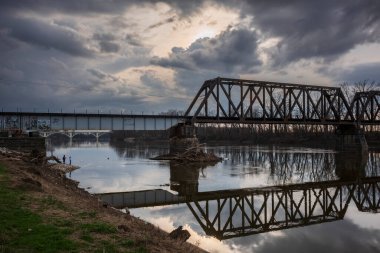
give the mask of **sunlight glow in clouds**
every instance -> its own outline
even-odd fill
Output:
[[[192,98],[205,80],[218,76],[298,83],[336,85],[343,81],[350,82],[369,79],[380,82],[380,2],[372,0],[362,0],[304,2],[300,0],[291,2],[241,1],[216,1],[212,0],[198,1],[116,1],[110,2],[81,0],[24,2],[5,0],[0,3],[0,98],[3,109],[14,110],[18,108],[43,110],[58,108],[99,110],[125,110],[162,111],[172,109],[185,110]]]

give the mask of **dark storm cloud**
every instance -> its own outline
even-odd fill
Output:
[[[361,64],[349,67],[343,68],[338,67],[334,68],[329,68],[327,67],[320,69],[320,73],[330,76],[332,76],[337,83],[338,84],[345,82],[350,83],[360,82],[366,80],[370,81],[374,81],[380,85],[380,62],[371,63]]]
[[[116,39],[116,36],[110,33],[96,33],[93,35],[93,39],[100,41],[112,41]]]
[[[149,26],[147,29],[147,30],[151,29],[156,28],[169,23],[174,23],[172,22],[176,21],[176,16],[171,16],[173,17],[170,17],[162,21],[161,21]]]
[[[271,55],[274,65],[283,65],[301,59],[306,59],[314,57],[319,57],[326,60],[334,59],[347,52],[357,45],[369,42],[380,41],[380,2],[376,0],[369,0],[357,1],[353,0],[343,1],[333,1],[327,0],[317,1],[313,1],[291,0],[293,1],[246,1],[245,6],[241,11],[242,15],[253,15],[252,25],[257,27],[266,37],[279,37],[281,40],[277,47],[272,49]]]
[[[120,78],[118,78],[110,74],[104,72],[97,69],[87,69],[87,73],[88,72],[98,79],[105,81],[111,81],[115,82],[120,80]]]
[[[36,19],[28,18],[13,18],[4,16],[1,19],[0,27],[8,32],[5,34],[10,37],[31,45],[32,45],[47,49],[55,49],[64,52],[73,56],[88,57],[93,55],[93,51],[86,47],[85,40],[78,34],[72,31],[53,24],[45,23]]]
[[[164,91],[165,87],[165,84],[159,79],[155,77],[155,73],[150,73],[148,72],[141,75],[140,79],[142,83],[146,86],[151,88],[155,91],[161,92]]]
[[[185,16],[189,15],[202,8],[205,2],[212,2],[210,1],[199,0],[193,1],[186,1],[166,0],[162,1],[152,0],[127,0],[129,1],[121,0],[72,0],[58,1],[42,0],[24,1],[2,0],[1,3],[2,10],[7,13],[14,13],[20,11],[20,10],[25,11],[25,10],[46,13],[64,13],[82,15],[98,13],[119,14],[124,12],[128,8],[135,5],[155,4],[161,2],[167,3],[168,4]]]
[[[25,11],[25,10],[49,13],[63,13],[76,14],[97,13],[121,13],[128,7],[132,4],[134,4],[134,1],[114,0],[73,0],[59,1],[41,0],[25,1],[3,0],[1,2],[1,6],[4,11],[8,13],[12,12]]]
[[[100,41],[99,43],[101,51],[103,52],[110,53],[115,53],[119,51],[120,49],[120,45],[114,42],[106,41]]]
[[[125,39],[129,45],[135,46],[138,47],[142,47],[143,45],[141,41],[141,37],[140,39],[139,35],[135,34],[127,34],[125,37]]]
[[[88,72],[91,73],[91,74],[99,79],[106,79],[108,75],[105,73],[101,71],[94,69],[87,69]]]
[[[159,65],[163,67],[167,67],[193,70],[198,69],[223,72],[231,73],[235,71],[246,72],[252,71],[253,67],[261,65],[261,61],[258,59],[257,50],[257,40],[258,40],[256,32],[246,29],[240,29],[236,30],[232,29],[228,29],[214,38],[205,38],[199,39],[190,45],[189,49],[177,48],[173,48],[172,52],[168,58],[153,58],[151,61],[152,64]]]
[[[96,33],[93,35],[93,39],[99,41],[99,45],[100,49],[101,52],[110,53],[115,53],[119,51],[120,49],[120,45],[114,41],[118,38],[114,35],[110,33]]]

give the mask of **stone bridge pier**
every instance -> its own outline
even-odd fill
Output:
[[[336,149],[340,151],[359,152],[368,152],[368,146],[367,142],[365,138],[364,132],[360,127],[359,125],[355,124],[349,124],[343,125],[343,124],[337,126],[336,131],[337,138],[336,143]]]

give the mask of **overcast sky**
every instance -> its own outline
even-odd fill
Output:
[[[336,85],[342,82],[352,82],[366,80],[380,81],[380,0],[325,0],[313,1],[295,0],[285,1],[277,0],[241,1],[178,1],[170,0],[158,2],[151,0],[141,1],[111,0],[68,0],[62,1],[40,0],[21,1],[0,0],[0,106],[6,110],[55,110],[74,111],[93,110],[156,113],[172,109],[185,110],[204,81],[218,76],[249,79],[324,85]]]

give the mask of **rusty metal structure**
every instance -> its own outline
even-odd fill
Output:
[[[343,219],[351,201],[355,203],[359,211],[370,212],[378,212],[380,208],[380,179],[376,178],[365,178],[358,181],[347,182],[337,181],[331,181],[315,183],[309,183],[281,186],[223,191],[209,192],[200,193],[187,199],[187,205],[196,219],[207,235],[213,236],[221,240],[261,233],[335,221]]]
[[[215,123],[260,124],[309,124],[332,125],[352,124],[360,121],[360,124],[380,124],[380,111],[379,107],[380,91],[374,91],[357,93],[351,104],[350,104],[339,87],[335,87],[307,85],[262,81],[247,80],[224,78],[217,78],[205,81],[188,108],[185,114],[185,118],[190,118],[191,123]]]
[[[380,119],[380,91],[374,91],[362,92],[357,92],[354,97],[351,103],[351,111],[354,113],[356,121],[360,122],[362,124],[375,124],[379,123]]]
[[[343,220],[351,202],[361,212],[379,213],[380,209],[380,177],[366,177],[346,181],[336,180],[285,185],[277,185],[265,187],[222,190],[216,191],[198,192],[187,195],[176,195],[163,189],[129,192],[122,192],[101,194],[97,195],[107,203],[119,208],[132,208],[178,204],[185,203],[194,217],[207,235],[215,237],[220,240],[274,231]]]

